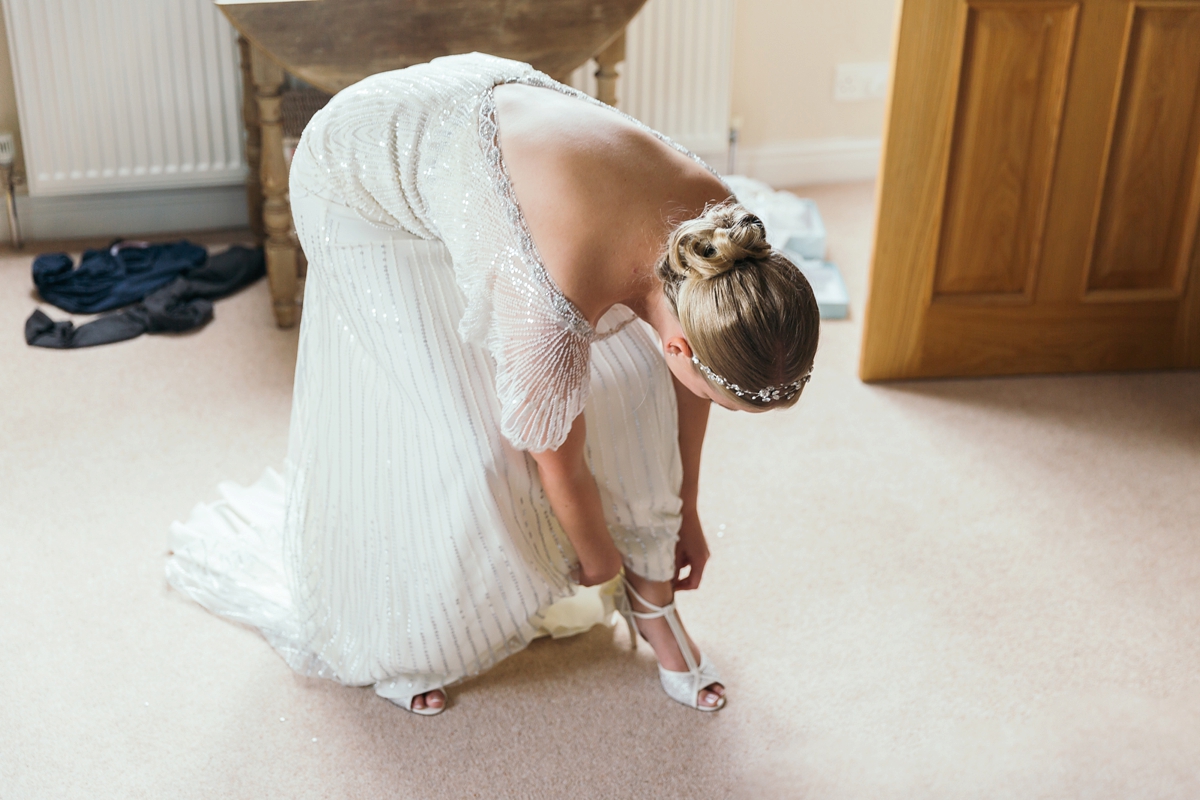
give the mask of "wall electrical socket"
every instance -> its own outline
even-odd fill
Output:
[[[843,63],[836,66],[834,97],[836,102],[850,102],[884,98],[887,94],[889,66],[888,62],[866,62],[862,63]]]

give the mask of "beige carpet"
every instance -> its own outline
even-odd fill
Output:
[[[0,258],[0,657],[0,797],[7,798],[967,798],[1200,798],[1200,374],[1158,373],[865,386],[855,378],[860,322],[828,322],[813,381],[797,409],[759,417],[716,410],[706,451],[701,503],[714,554],[703,589],[681,600],[694,633],[727,676],[731,704],[718,715],[702,715],[674,704],[658,688],[648,648],[630,655],[624,632],[601,629],[568,641],[541,641],[485,676],[453,690],[450,711],[434,719],[415,717],[362,690],[296,678],[255,634],[213,617],[168,590],[161,575],[166,528],[228,477],[247,482],[283,458],[296,335],[274,329],[263,283],[218,305],[214,323],[194,335],[150,337],[94,350],[59,352],[25,347],[21,324],[34,306],[26,256]],[[815,189],[858,314],[864,297],[873,198],[871,185]]]

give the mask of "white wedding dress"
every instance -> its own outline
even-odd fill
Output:
[[[658,581],[672,577],[680,514],[681,470],[674,389],[652,331],[619,305],[594,329],[552,282],[535,250],[501,159],[491,90],[498,84],[522,81],[594,101],[519,63],[471,53],[371,77],[339,93],[306,129],[292,164],[290,187],[295,225],[309,262],[285,475],[270,472],[254,487],[222,486],[223,501],[197,507],[188,522],[173,525],[166,572],[170,584],[216,614],[257,628],[295,671],[355,685],[373,685],[379,694],[399,701],[481,672],[543,633],[569,633],[586,627],[606,610],[593,593],[590,610],[557,605],[577,592],[568,576],[576,557],[549,506],[528,452],[560,446],[579,412],[586,413],[588,462],[600,488],[607,524],[628,570]]]

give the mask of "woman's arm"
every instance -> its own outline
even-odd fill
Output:
[[[711,405],[710,399],[698,397],[672,376],[676,394],[678,411],[679,444],[683,470],[683,481],[681,490],[682,520],[676,551],[676,573],[673,583],[674,590],[698,589],[709,552],[697,511],[698,486],[701,452]],[[680,580],[680,572],[686,567],[691,567],[688,576]]]
[[[622,559],[613,542],[605,522],[598,488],[585,460],[586,430],[584,415],[580,414],[576,419],[566,440],[557,450],[530,453],[537,464],[540,477],[553,511],[562,525],[580,560],[579,583],[585,586],[599,585],[614,577],[621,569]]]

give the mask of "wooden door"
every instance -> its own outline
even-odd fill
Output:
[[[862,379],[1200,367],[1200,265],[1196,244],[1200,194],[1200,0],[902,0],[880,188],[878,217],[860,374]]]

